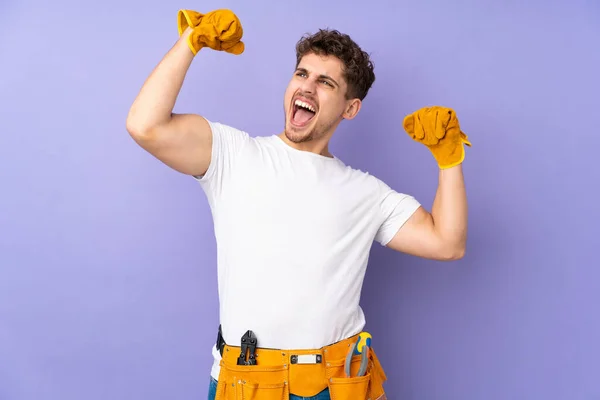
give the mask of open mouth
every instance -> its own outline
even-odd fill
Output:
[[[299,99],[296,99],[293,104],[292,117],[292,123],[297,126],[303,126],[310,122],[316,114],[316,108],[312,105]]]

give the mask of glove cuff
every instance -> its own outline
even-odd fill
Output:
[[[196,34],[195,36],[195,32],[191,32],[187,39],[188,46],[192,52],[194,56],[200,51],[203,47],[198,38]]]
[[[466,151],[465,153],[464,143],[461,142],[460,144],[450,151],[448,148],[437,149],[433,147],[428,147],[437,162],[440,169],[448,169],[456,166],[464,162]]]
[[[180,9],[178,12],[178,23],[177,21],[179,37],[188,27],[195,28],[203,16],[204,15],[195,11]]]

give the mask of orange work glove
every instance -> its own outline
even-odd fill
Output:
[[[471,147],[471,144],[466,134],[461,131],[459,122],[453,109],[439,106],[425,107],[405,117],[403,125],[406,132],[413,140],[423,144],[430,150],[441,169],[446,169],[460,164],[464,161],[465,155],[464,145]]]
[[[195,56],[202,48],[207,47],[220,51],[225,51],[232,54],[238,55],[244,52],[245,47],[241,39],[243,35],[243,28],[238,18],[232,11],[225,9],[221,9],[202,14],[192,10],[179,10],[178,15],[178,29],[180,37],[189,26],[193,30],[188,37],[188,44]]]

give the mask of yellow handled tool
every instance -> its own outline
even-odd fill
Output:
[[[358,337],[357,341],[351,346],[346,358],[345,365],[345,371],[346,377],[351,377],[351,367],[352,357],[355,355],[361,355],[361,363],[358,371],[356,376],[364,376],[366,372],[368,366],[369,356],[369,350],[371,347],[372,336],[367,332],[361,332]]]

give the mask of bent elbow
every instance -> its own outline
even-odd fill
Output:
[[[143,125],[136,121],[130,118],[129,117],[126,121],[126,126],[125,126],[128,133],[133,137],[139,137],[143,136],[147,132],[147,128],[144,128]]]
[[[454,252],[452,260],[458,260],[463,259],[466,253],[466,248],[464,247],[460,247]]]
[[[147,142],[151,140],[154,134],[154,129],[151,127],[134,120],[128,118],[126,122],[126,129],[130,136],[138,143],[143,142]]]
[[[441,254],[440,255],[439,260],[444,261],[456,261],[461,259],[465,256],[466,252],[466,247],[464,246],[454,246],[447,249]]]

